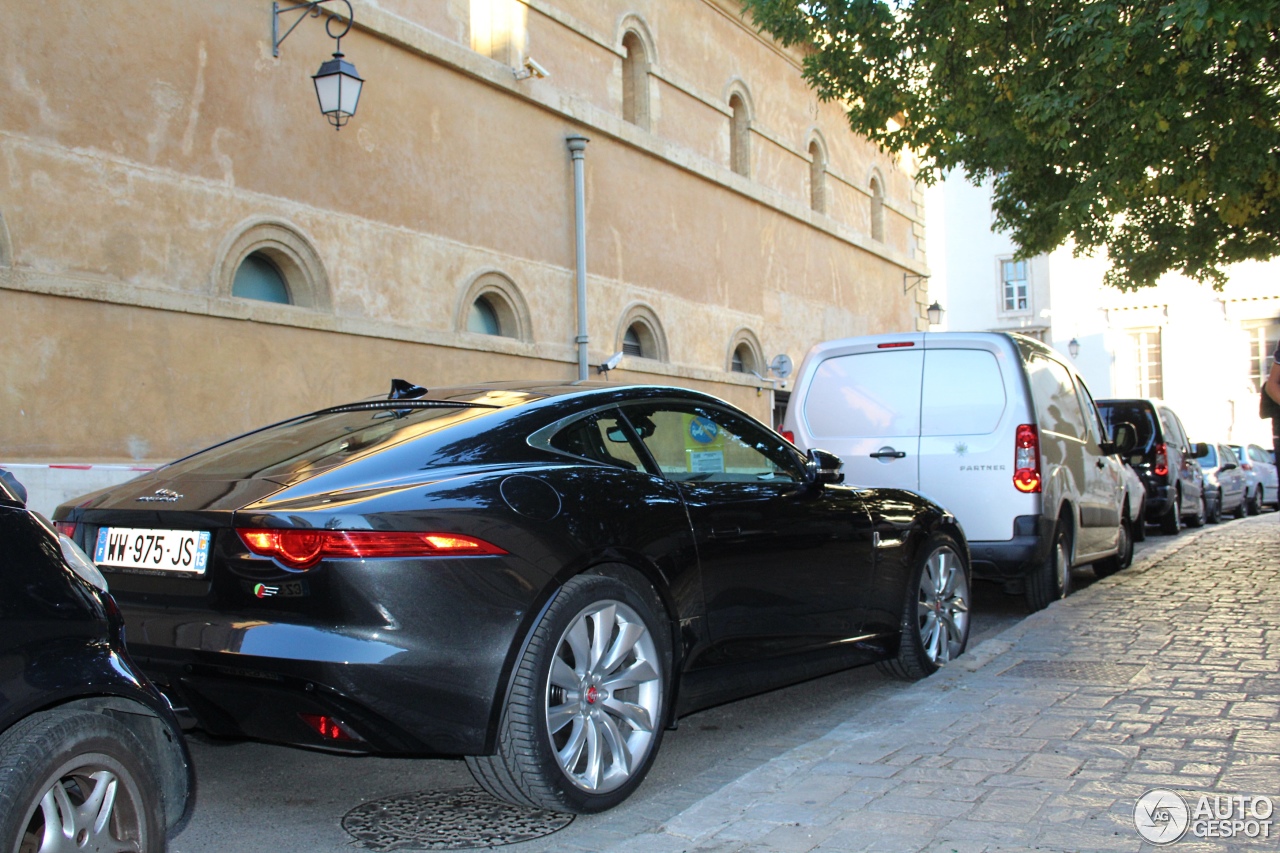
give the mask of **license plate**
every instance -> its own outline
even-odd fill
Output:
[[[170,573],[203,574],[207,566],[210,538],[210,532],[198,531],[168,530],[104,527],[99,529],[93,560],[101,566]]]

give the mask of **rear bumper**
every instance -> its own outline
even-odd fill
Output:
[[[1010,540],[992,541],[973,541],[969,543],[972,564],[975,576],[981,578],[1003,580],[1025,577],[1029,570],[1045,559],[1052,541],[1053,531],[1053,522],[1040,516],[1020,516],[1014,519],[1014,535]]]

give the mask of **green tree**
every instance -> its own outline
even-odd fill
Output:
[[[921,179],[930,183],[949,170],[962,170],[972,182],[993,179],[996,225],[1016,242],[1025,258],[1073,241],[1078,253],[1105,247],[1112,264],[1107,283],[1127,290],[1150,285],[1169,270],[1222,287],[1225,265],[1248,259],[1269,259],[1280,252],[1280,0],[1165,0],[1156,3],[1107,0],[743,0],[744,7],[760,30],[804,51],[804,74],[820,98],[844,105],[851,127],[891,152],[912,149],[922,157]]]

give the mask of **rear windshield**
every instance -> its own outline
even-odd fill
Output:
[[[1156,442],[1157,431],[1154,412],[1149,406],[1143,403],[1134,403],[1103,401],[1098,401],[1097,405],[1109,434],[1114,435],[1114,428],[1116,424],[1127,422],[1133,425],[1136,430],[1135,452],[1148,453]]]
[[[338,466],[376,449],[383,449],[491,413],[493,408],[447,406],[345,411],[313,414],[271,426],[236,438],[175,463],[165,470],[167,474],[189,473],[218,479],[291,478],[301,474],[313,475]]]
[[[1208,454],[1199,458],[1198,461],[1201,467],[1207,469],[1212,469],[1218,467],[1218,456],[1217,449],[1212,445],[1208,445]]]

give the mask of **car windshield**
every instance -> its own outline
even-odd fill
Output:
[[[1141,402],[1107,401],[1098,401],[1098,407],[1109,433],[1114,435],[1114,428],[1116,424],[1127,422],[1133,425],[1136,430],[1135,452],[1148,453],[1155,442],[1156,430],[1154,413],[1150,406]]]
[[[1200,466],[1206,469],[1212,469],[1218,467],[1218,453],[1216,447],[1212,445],[1208,445],[1208,451],[1206,455],[1198,459]]]
[[[404,442],[492,412],[493,408],[447,405],[395,408],[384,406],[311,414],[243,435],[174,463],[166,472],[171,475],[190,474],[220,479],[291,477],[302,473],[313,474],[336,467],[368,452]]]

